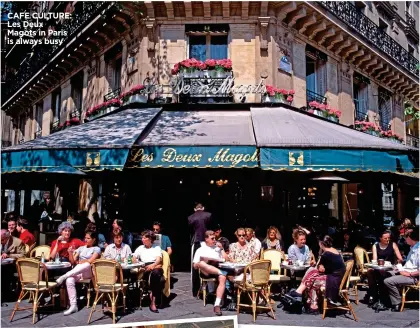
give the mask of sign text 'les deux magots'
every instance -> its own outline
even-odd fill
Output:
[[[206,160],[203,154],[199,153],[184,153],[178,149],[172,148],[167,148],[157,155],[152,152],[146,152],[144,148],[132,149],[128,162],[136,163],[150,163],[158,161],[162,164],[171,163],[185,163],[198,164],[205,160],[209,165],[214,164],[229,164],[232,166],[248,163],[258,163],[258,150],[255,149],[254,153],[242,154],[244,153],[232,153],[230,148],[220,148],[214,155],[210,155]]]

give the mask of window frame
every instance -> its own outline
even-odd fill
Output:
[[[186,34],[187,44],[187,52],[186,57],[191,60],[190,53],[190,45],[191,45],[190,41],[190,37],[193,36],[206,36],[206,60],[208,59],[212,59],[211,56],[211,38],[214,36],[226,36],[226,41],[227,55],[226,59],[230,58],[229,43],[229,32],[225,33],[204,32],[197,32],[191,33],[193,32],[189,32]]]

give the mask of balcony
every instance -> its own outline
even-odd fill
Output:
[[[377,25],[361,12],[359,12],[355,6],[349,2],[345,1],[320,1],[321,6],[322,6],[364,38],[367,43],[379,49],[394,60],[397,65],[401,66],[411,74],[418,78],[419,76],[419,69],[418,67],[419,61],[393,39],[385,32],[380,29]]]
[[[416,29],[416,21],[406,10],[405,14],[406,18],[406,25],[404,29],[405,33],[410,37],[417,43],[419,42],[419,34],[417,30]]]
[[[419,137],[414,136],[407,134],[406,135],[406,140],[405,144],[408,146],[414,147],[418,149],[419,147]]]
[[[416,23],[414,18],[406,11],[405,13],[406,17],[406,21],[407,25],[411,28],[414,28],[415,30],[415,25]]]
[[[26,139],[22,138],[18,141],[18,144],[21,144],[25,142],[25,140]]]
[[[105,95],[104,97],[104,101],[108,101],[112,99],[118,98],[120,96],[121,92],[121,88],[115,88],[117,89],[113,90]]]
[[[34,137],[35,139],[41,137],[42,135],[42,129],[40,129],[36,131]]]
[[[2,140],[1,143],[1,147],[4,148],[12,146],[12,142],[7,140]]]
[[[363,109],[361,102],[357,99],[354,99],[355,109],[355,120],[358,121],[365,121],[367,118],[367,114],[365,110],[364,112],[364,107]]]
[[[308,108],[310,102],[315,101],[322,104],[327,104],[327,98],[314,92],[310,90],[306,90],[306,96]]]
[[[72,14],[72,19],[65,20],[58,28],[62,31],[67,31],[67,36],[63,39],[63,43],[61,46],[57,44],[38,45],[32,49],[32,56],[21,64],[19,72],[7,81],[7,88],[4,88],[3,99],[6,100],[12,96],[17,91],[29,80],[39,72],[50,60],[58,52],[59,48],[63,47],[71,40],[75,37],[77,32],[91,22],[95,16],[101,13],[103,9],[111,3],[103,2],[105,1],[99,2],[94,1],[90,2],[82,1],[77,4],[83,6],[82,9]]]
[[[53,133],[59,131],[61,129],[60,122],[57,118],[51,125],[51,133]]]

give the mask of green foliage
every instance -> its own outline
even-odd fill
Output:
[[[412,116],[411,120],[418,120],[420,117],[420,112],[417,110],[411,105],[406,102],[404,112],[405,116]]]

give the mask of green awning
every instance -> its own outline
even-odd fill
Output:
[[[72,127],[56,133],[20,144],[3,150],[1,156],[2,161],[1,173],[23,172],[43,172],[66,166],[85,171],[118,170],[122,170],[125,164],[130,150],[136,140],[161,110],[153,108],[145,109],[130,109],[107,116],[79,126]]]

